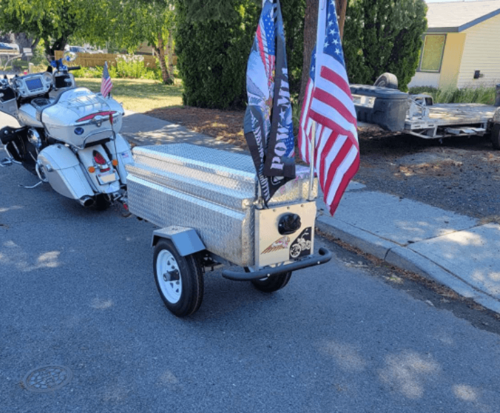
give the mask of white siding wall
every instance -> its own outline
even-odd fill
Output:
[[[439,87],[440,78],[441,74],[439,73],[420,72],[416,72],[416,73],[408,85],[408,87],[429,86],[437,88]]]
[[[464,31],[466,38],[458,79],[458,87],[483,86],[490,87],[500,82],[500,14]],[[479,69],[484,76],[478,79],[473,79],[474,71]]]

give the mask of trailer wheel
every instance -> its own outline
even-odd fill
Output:
[[[193,254],[183,257],[178,253],[172,241],[165,239],[161,239],[157,244],[154,251],[154,270],[156,286],[165,305],[172,313],[178,317],[183,317],[191,315],[198,310],[202,302],[204,290],[204,283],[202,270],[200,264]]]
[[[394,74],[387,72],[382,74],[382,75],[378,77],[374,84],[374,86],[384,87],[398,90],[398,80],[397,78]]]
[[[251,281],[255,288],[261,291],[271,293],[283,288],[287,285],[291,277],[292,272],[290,271],[274,275],[267,278],[256,280]]]
[[[491,128],[491,137],[492,145],[494,149],[500,149],[500,123],[494,123],[492,127]]]

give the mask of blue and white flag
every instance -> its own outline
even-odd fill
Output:
[[[294,145],[294,140],[292,118],[292,110],[290,100],[283,22],[280,7],[278,0],[274,3],[270,0],[265,0],[247,67],[247,84],[248,104],[244,121],[244,132],[256,169],[262,192],[262,196],[266,204],[277,190],[289,180],[295,178]]]

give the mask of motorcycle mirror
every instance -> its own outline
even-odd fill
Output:
[[[71,62],[77,59],[77,54],[73,52],[65,52],[63,56],[65,56],[62,58],[66,61]]]

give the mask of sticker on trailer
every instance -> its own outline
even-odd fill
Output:
[[[262,250],[261,254],[267,254],[276,251],[288,248],[288,246],[290,242],[290,238],[287,236],[283,236],[274,242],[270,245],[263,251]]]
[[[312,249],[312,241],[311,237],[312,227],[306,228],[292,244],[289,251],[290,259],[296,259],[300,257],[312,254],[311,247]]]

